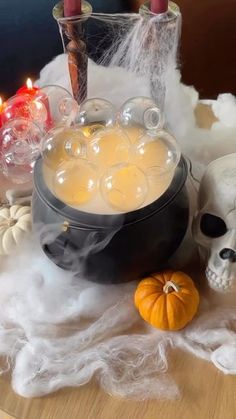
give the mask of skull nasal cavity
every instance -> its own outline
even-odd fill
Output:
[[[231,262],[236,262],[236,252],[233,250],[229,248],[226,248],[222,249],[220,253],[219,252],[220,257],[224,260],[229,260]]]

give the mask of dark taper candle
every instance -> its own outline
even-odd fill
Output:
[[[64,0],[64,16],[67,17],[77,16],[81,14],[81,0]]]
[[[156,14],[165,13],[168,9],[168,0],[151,0],[151,12]]]

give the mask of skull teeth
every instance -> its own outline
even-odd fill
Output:
[[[210,287],[218,291],[230,291],[230,290],[232,287],[232,280],[228,278],[226,279],[224,279],[220,276],[219,276],[213,271],[208,267],[206,269],[206,276]]]

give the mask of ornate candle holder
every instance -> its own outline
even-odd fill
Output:
[[[181,16],[178,5],[170,1],[166,12],[157,14],[153,13],[149,2],[142,5],[139,14],[122,14],[118,15],[94,14],[90,5],[85,0],[82,4],[82,15],[68,18],[63,17],[63,2],[56,5],[53,11],[53,15],[58,22],[63,41],[64,49],[68,54],[69,68],[74,97],[80,103],[86,98],[87,88],[87,72],[89,37],[86,32],[88,24],[92,21],[92,27],[97,27],[97,43],[96,48],[98,59],[94,59],[104,66],[113,67],[122,67],[135,77],[141,77],[150,88],[150,93],[160,109],[164,110],[166,88],[169,71],[175,70],[181,23]],[[113,44],[105,43],[108,38],[113,40]]]
[[[80,16],[64,17],[63,10],[63,2],[59,2],[53,9],[53,17],[57,20],[63,44],[64,50],[68,55],[68,63],[73,95],[77,102],[80,103],[87,97],[87,76],[88,58],[85,34],[85,25],[88,18],[92,12],[92,8],[90,4],[83,0],[82,5],[82,13]]]
[[[176,67],[178,49],[181,27],[181,15],[179,7],[174,2],[169,1],[167,12],[158,14],[151,12],[150,0],[140,7],[140,14],[143,20],[143,24],[146,28],[146,36],[142,48],[146,51],[148,55],[147,59],[149,63],[150,87],[152,96],[155,101],[162,110],[164,109],[165,96],[167,79],[167,74],[170,69]]]

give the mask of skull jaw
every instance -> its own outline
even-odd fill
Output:
[[[209,287],[215,291],[217,292],[226,293],[236,292],[236,278],[233,274],[233,276],[229,275],[219,275],[208,265],[205,272]]]
[[[223,294],[236,293],[236,262],[234,268],[231,264],[223,264],[221,261],[218,267],[216,264],[217,260],[220,260],[216,256],[216,252],[212,251],[213,249],[198,243],[198,248],[200,257],[206,264],[206,268],[205,273],[207,280],[208,285],[212,290]]]

